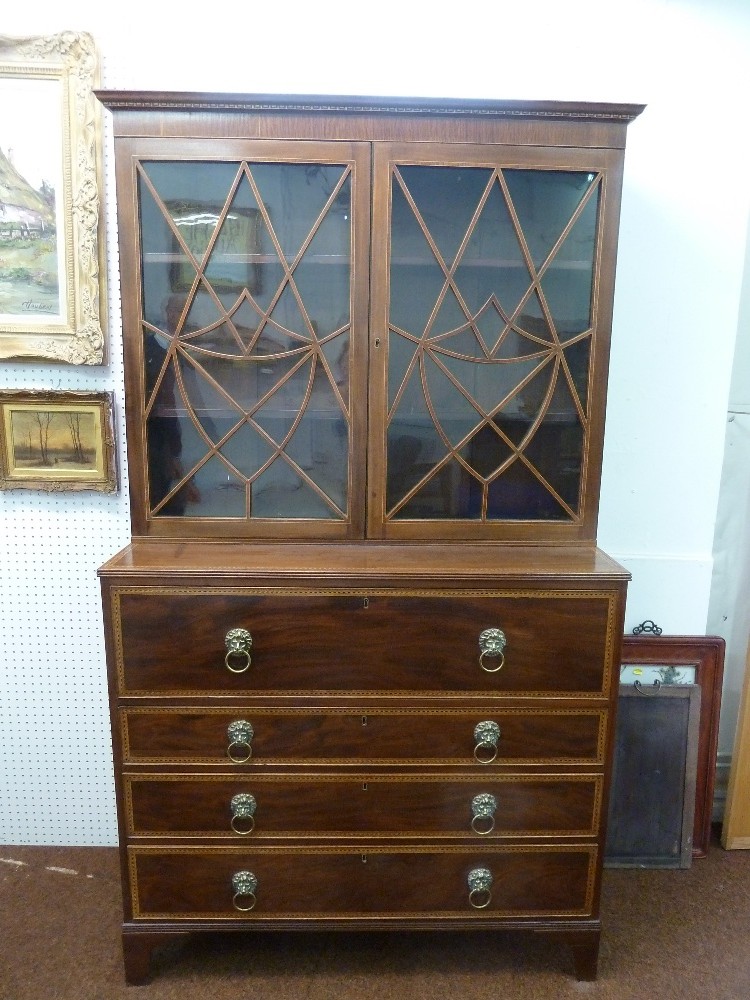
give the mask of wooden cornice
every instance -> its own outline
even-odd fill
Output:
[[[644,109],[645,105],[635,104],[576,102],[423,98],[352,96],[274,95],[221,93],[97,90],[95,95],[109,110],[168,110],[181,112],[206,111],[279,114],[380,115],[471,117],[494,119],[528,119],[608,122],[626,124],[636,118]]]

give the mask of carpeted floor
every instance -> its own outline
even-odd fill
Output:
[[[352,1000],[359,997],[405,1000],[452,998],[466,1000],[561,1000],[586,994],[598,1000],[744,1000],[750,999],[750,852],[725,852],[715,843],[707,856],[684,871],[607,870],[605,874],[602,911],[604,930],[597,982],[583,983],[574,980],[569,954],[563,944],[530,934],[274,934],[210,936],[165,946],[154,954],[152,983],[147,986],[125,987],[120,952],[120,890],[117,854],[112,849],[0,847],[0,1000],[137,1000],[142,997],[154,1000]]]

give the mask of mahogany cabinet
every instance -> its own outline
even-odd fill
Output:
[[[579,978],[595,977],[600,929],[599,892],[627,573],[595,546],[619,203],[626,126],[642,108],[620,105],[100,92],[114,124],[133,542],[101,568],[124,888],[123,940],[127,981],[146,980],[152,948],[170,935],[216,930],[523,928],[561,935],[571,946]]]

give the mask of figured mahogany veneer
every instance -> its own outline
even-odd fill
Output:
[[[405,776],[364,773],[355,777],[308,773],[291,777],[253,773],[245,777],[163,775],[142,777],[130,774],[126,779],[129,831],[134,836],[211,836],[238,839],[230,824],[230,802],[236,794],[252,794],[257,802],[252,831],[241,835],[248,843],[268,838],[357,837],[385,836],[403,838],[451,836],[478,839],[471,826],[473,797],[492,794],[498,802],[491,831],[481,835],[487,840],[513,836],[594,836],[597,831],[603,778],[585,774],[487,776],[438,774]]]
[[[358,592],[232,591],[207,593],[196,588],[183,593],[164,588],[121,589],[115,593],[115,632],[122,694],[202,691],[231,694],[324,689],[333,692],[480,691],[486,693],[603,695],[609,680],[604,671],[608,643],[612,641],[613,602],[610,594],[520,591],[497,595],[485,592],[398,593],[364,590]],[[251,666],[244,673],[233,673],[224,667],[226,633],[239,626],[250,631],[253,641]],[[495,674],[481,669],[479,636],[484,628],[501,626],[507,639],[504,668]],[[432,649],[426,664],[425,649]]]
[[[113,116],[118,203],[132,543],[100,569],[109,678],[124,899],[123,950],[127,982],[146,982],[152,948],[180,934],[212,931],[518,928],[556,936],[570,946],[578,978],[595,979],[601,926],[599,900],[627,572],[595,546],[625,127],[643,109],[635,105],[101,92]],[[253,820],[231,826],[239,795],[254,797]],[[492,796],[491,819],[472,827],[480,796]],[[232,654],[226,636],[240,628],[253,643]],[[482,646],[486,630],[501,632],[504,646]]]
[[[101,570],[110,664],[126,900],[124,936],[128,977],[134,981],[147,977],[149,949],[162,938],[145,934],[151,921],[170,934],[182,927],[272,928],[282,926],[395,927],[524,926],[569,934],[579,975],[593,975],[598,934],[598,897],[614,684],[618,669],[626,573],[596,550],[496,548],[489,560],[486,547],[414,548],[405,562],[395,547],[359,548],[300,547],[280,566],[272,547],[244,546],[225,546],[198,546],[190,563],[191,546],[136,543]],[[253,632],[252,663],[244,674],[232,675],[225,665],[224,634],[237,625]],[[487,626],[503,627],[507,636],[506,662],[496,674],[482,671],[477,634]],[[259,881],[254,909],[241,913],[233,906],[232,875],[248,869]],[[239,719],[252,725],[252,755],[241,763],[229,759],[227,728]],[[480,911],[469,902],[468,875],[483,866],[493,873],[492,902]],[[497,758],[483,764],[475,757],[475,726],[485,720],[498,723]],[[249,793],[257,802],[251,833],[231,830],[231,799]],[[472,830],[472,800],[483,793],[495,796],[494,824],[489,835]]]
[[[462,918],[485,924],[490,918],[588,917],[592,915],[596,866],[596,847],[550,847],[462,848],[450,847],[416,850],[405,848],[299,848],[294,851],[274,848],[197,850],[135,847],[129,851],[133,913],[137,918],[168,919],[238,919],[232,905],[231,876],[239,870],[251,870],[258,880],[257,906],[242,918],[249,924],[294,919],[313,920],[327,918],[395,920],[416,917],[436,922],[442,917]],[[474,910],[469,902],[466,873],[478,864],[489,869],[494,877],[492,899],[486,909]]]
[[[501,729],[497,762],[503,764],[602,764],[604,760],[607,712],[602,709],[574,709],[566,707],[518,708],[484,703],[471,710],[452,710],[433,706],[396,710],[361,701],[358,708],[259,708],[242,701],[233,709],[144,708],[132,707],[122,710],[123,759],[128,763],[219,764],[233,766],[227,755],[227,728],[234,720],[248,720],[254,728],[252,759],[239,767],[263,768],[269,764],[332,763],[436,763],[474,767],[474,726],[487,719],[496,721]]]

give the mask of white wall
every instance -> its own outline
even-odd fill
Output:
[[[103,86],[116,88],[328,93],[645,102],[648,110],[629,128],[599,541],[633,571],[626,627],[651,617],[668,633],[703,634],[707,629],[714,529],[721,478],[729,384],[738,319],[748,220],[750,130],[746,128],[747,65],[750,58],[750,6],[743,0],[617,0],[598,2],[540,0],[530,8],[497,0],[459,4],[447,19],[420,2],[385,0],[368,8],[332,0],[328,4],[222,5],[216,23],[191,12],[182,23],[173,6],[135,0],[123,7],[39,0],[30,9],[17,4],[3,11],[2,32],[14,36],[90,30],[103,53]],[[128,539],[127,476],[121,439],[124,491],[119,497],[51,498],[25,491],[0,494],[0,742],[0,843],[113,843],[115,834],[96,567]],[[0,387],[113,388],[122,414],[122,373],[112,172],[108,151],[106,165],[111,337],[111,363],[101,371],[0,363]]]
[[[727,752],[732,748],[740,701],[750,629],[750,232],[749,228],[744,281],[740,303],[737,346],[728,406],[723,470],[715,533],[713,582],[708,612],[708,631],[725,636],[727,643],[720,737],[720,750]],[[722,761],[724,771],[728,770],[728,762]]]

